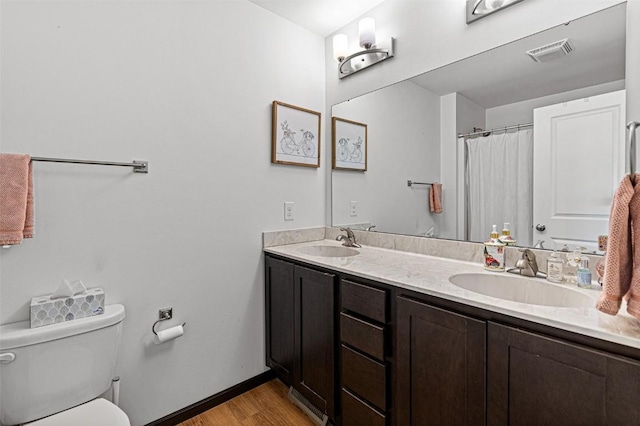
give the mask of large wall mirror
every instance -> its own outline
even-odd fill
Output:
[[[597,252],[598,235],[607,234],[609,208],[614,190],[625,172],[625,58],[626,2],[598,12],[333,106],[332,116],[367,125],[367,171],[332,170],[332,224],[382,232],[473,241],[485,241],[494,223],[500,232],[506,222],[519,246],[534,246],[551,249],[583,247]],[[440,204],[444,207],[442,213],[432,212],[430,206],[430,183],[442,183]]]

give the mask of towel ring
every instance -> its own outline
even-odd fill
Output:
[[[154,322],[154,324],[152,326],[152,330],[153,334],[157,336],[158,335],[156,331],[155,330],[155,326],[160,322],[165,320],[161,319]],[[182,327],[185,327],[186,323],[185,321],[182,325]]]

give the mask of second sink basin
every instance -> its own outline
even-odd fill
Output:
[[[555,307],[582,308],[595,307],[595,299],[588,295],[572,288],[550,283],[539,279],[515,277],[506,275],[501,275],[477,273],[467,273],[450,276],[449,281],[456,286],[472,292],[514,302]]]
[[[306,246],[298,248],[297,250],[304,254],[313,256],[326,257],[348,257],[357,255],[360,252],[357,250],[352,248],[341,246],[319,245],[312,246]]]

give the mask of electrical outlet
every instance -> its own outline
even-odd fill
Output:
[[[357,201],[351,201],[350,204],[350,216],[352,217],[356,217],[357,215]]]
[[[284,220],[287,221],[293,221],[295,217],[294,202],[285,202],[284,205]]]

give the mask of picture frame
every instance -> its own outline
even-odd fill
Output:
[[[337,117],[332,117],[332,169],[344,170],[367,171],[367,156],[368,152],[367,137],[367,124],[362,123]]]
[[[321,113],[300,107],[277,101],[272,102],[272,163],[318,168],[320,167],[321,138]]]

